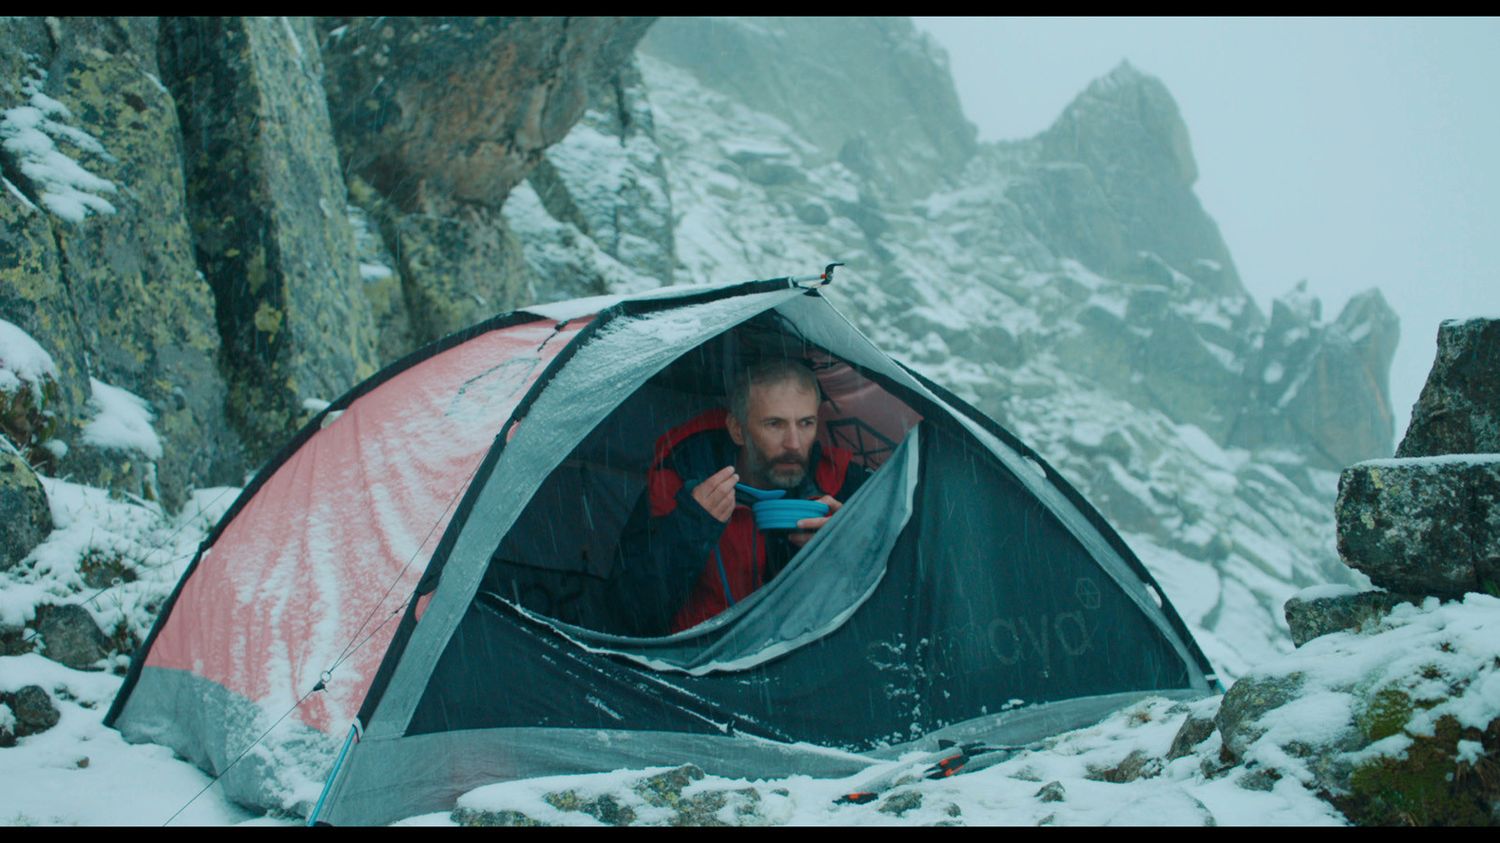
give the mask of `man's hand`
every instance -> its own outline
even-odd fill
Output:
[[[732,464],[720,470],[694,487],[691,493],[692,498],[707,512],[722,523],[729,523],[735,504],[735,484],[740,480]]]
[[[829,514],[825,517],[802,519],[796,523],[800,530],[788,533],[788,541],[796,547],[801,548],[811,539],[814,533],[828,522],[841,508],[842,504],[831,496],[825,495],[815,500],[827,504],[830,508]]]

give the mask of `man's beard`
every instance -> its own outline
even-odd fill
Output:
[[[761,475],[771,488],[792,490],[800,486],[806,477],[808,465],[801,455],[794,452],[783,453],[774,459],[768,459],[752,447],[751,454],[756,463],[757,473]]]

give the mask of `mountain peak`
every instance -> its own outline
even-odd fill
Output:
[[[1042,136],[1045,150],[1061,159],[1104,164],[1128,163],[1148,168],[1144,175],[1169,178],[1188,188],[1197,180],[1197,170],[1187,129],[1174,99],[1160,80],[1138,69],[1125,59],[1113,69],[1093,82],[1065,108],[1061,116]],[[1113,160],[1128,154],[1129,161]]]

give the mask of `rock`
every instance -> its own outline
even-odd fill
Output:
[[[424,212],[428,197],[443,197],[457,204],[479,204],[497,212],[512,188],[537,164],[544,149],[564,137],[586,109],[591,87],[609,77],[629,56],[653,18],[461,18],[441,19],[379,17],[325,20],[328,99],[343,158],[348,166],[406,212]]]
[[[1043,177],[1066,177],[1069,183],[1052,185],[1046,191],[1053,199],[1034,207],[1048,231],[1056,235],[1063,254],[1074,256],[1097,271],[1116,274],[1129,269],[1140,250],[1151,251],[1172,265],[1187,266],[1206,258],[1220,265],[1226,289],[1243,292],[1231,256],[1217,228],[1191,190],[1198,174],[1186,127],[1170,94],[1160,81],[1124,62],[1107,75],[1091,84],[1035,142],[1039,159],[1049,163]],[[1053,168],[1053,163],[1081,165],[1081,169]],[[1069,217],[1079,223],[1071,229],[1062,221]]]
[[[674,213],[666,170],[666,157],[655,136],[655,118],[644,81],[635,60],[625,62],[610,79],[593,87],[588,110],[563,140],[549,148],[528,179],[548,213],[557,220],[573,224],[606,254],[630,270],[663,286],[671,283],[675,269]],[[551,288],[553,278],[533,267],[534,274]],[[603,161],[600,148],[612,150]]]
[[[21,688],[13,694],[0,694],[0,702],[8,706],[15,716],[15,737],[23,737],[44,732],[59,723],[60,714],[46,690],[37,685],[29,685]]]
[[[1396,451],[1396,457],[1409,457],[1472,453],[1500,453],[1500,319],[1445,320],[1439,327],[1436,359],[1416,405],[1405,437]]]
[[[1043,802],[1058,802],[1065,801],[1066,797],[1066,790],[1060,781],[1053,781],[1046,784],[1035,793],[1034,797]]]
[[[1165,757],[1169,761],[1189,755],[1196,747],[1211,736],[1216,728],[1214,718],[1207,716],[1197,716],[1190,713],[1177,732]]]
[[[508,810],[498,811],[487,811],[460,807],[455,809],[450,816],[457,825],[468,827],[540,827],[544,824],[521,812]]]
[[[1500,826],[1500,779],[1494,772],[1500,768],[1500,718],[1493,719],[1484,730],[1461,727],[1451,715],[1438,719],[1432,734],[1415,736],[1410,746],[1397,757],[1379,756],[1365,760],[1351,772],[1346,787],[1335,793],[1331,800],[1354,824],[1365,826]],[[1478,748],[1477,756],[1467,761],[1459,760],[1457,746],[1465,739]]]
[[[369,305],[361,290],[342,174],[320,77],[324,74],[315,32],[306,18],[172,18],[162,21],[162,78],[176,100],[181,121],[188,201],[198,262],[215,298],[230,388],[228,402],[231,418],[244,439],[252,464],[269,457],[310,415],[302,404],[307,398],[330,400],[376,370],[376,335]]]
[[[1281,775],[1274,769],[1263,767],[1256,767],[1247,771],[1235,780],[1236,785],[1247,790],[1262,792],[1270,792],[1274,787],[1276,782],[1281,779]]]
[[[902,816],[909,811],[920,808],[923,802],[922,794],[916,790],[906,790],[888,796],[882,802],[879,812],[898,816]]]
[[[361,287],[367,300],[378,338],[377,357],[381,367],[396,361],[418,347],[419,343],[413,331],[400,262],[387,245],[386,228],[401,217],[366,183],[355,174],[348,176],[349,201],[348,214],[355,240],[356,258],[360,267]]]
[[[1372,461],[1352,466],[1341,475],[1336,510],[1339,554],[1346,564],[1367,574],[1373,583],[1394,592],[1456,598],[1471,590],[1500,595],[1500,455],[1476,455],[1471,457],[1453,456]]]
[[[1422,597],[1371,591],[1353,594],[1305,599],[1294,597],[1285,604],[1284,610],[1294,644],[1299,647],[1314,638],[1334,632],[1356,630],[1384,616],[1395,606],[1404,602],[1421,603]]]
[[[1260,716],[1295,699],[1304,682],[1301,672],[1287,675],[1243,677],[1229,688],[1213,721],[1222,735],[1224,752],[1231,758],[1239,758],[1265,731],[1257,722]]]
[[[47,498],[35,474],[20,456],[0,450],[0,523],[5,527],[0,533],[0,571],[8,570],[25,558],[52,530],[53,524]]]
[[[615,797],[609,794],[604,794],[592,799],[584,799],[573,791],[544,794],[543,801],[560,811],[583,813],[611,826],[625,826],[634,822],[636,815],[633,809],[620,803]]]
[[[1134,749],[1119,764],[1109,768],[1090,767],[1087,775],[1089,779],[1114,783],[1127,783],[1143,778],[1151,778],[1160,774],[1163,765],[1161,759],[1150,756],[1143,749]]]
[[[101,631],[87,610],[79,605],[38,606],[35,628],[42,641],[42,654],[69,667],[81,670],[95,669],[97,662],[109,654],[110,641]]]
[[[34,636],[28,635],[24,627],[0,627],[0,656],[23,655],[34,651],[36,645]]]
[[[520,246],[500,214],[480,206],[445,206],[442,214],[411,214],[382,220],[382,227],[391,233],[392,251],[398,256],[399,268],[403,279],[411,329],[415,344],[421,345],[523,304],[528,276]]]
[[[216,368],[220,345],[211,293],[196,269],[182,181],[181,140],[174,101],[158,80],[157,24],[155,18],[66,18],[58,22],[44,48],[33,52],[36,90],[67,109],[51,116],[70,156],[96,180],[92,212],[65,216],[66,209],[48,214],[51,246],[23,243],[20,259],[38,270],[0,298],[8,312],[10,295],[21,300],[19,323],[51,352],[59,367],[60,438],[70,446],[58,471],[87,482],[153,498],[159,494],[170,508],[181,504],[188,488],[239,480],[243,473],[237,440],[222,419],[226,387]],[[156,431],[169,445],[157,460],[100,451],[80,440],[91,376],[141,396],[153,406]],[[25,220],[20,236],[38,225]]]
[[[676,18],[661,19],[640,43],[642,52],[690,70],[703,84],[788,124],[831,159],[837,157],[887,195],[910,198],[927,195],[939,179],[958,170],[976,152],[976,131],[964,116],[942,50],[904,18]],[[845,145],[857,138],[864,140],[858,155],[845,150]]]
[[[1305,280],[1273,302],[1271,319],[1257,356],[1246,367],[1246,384],[1256,398],[1237,422],[1232,443],[1252,447],[1276,443],[1295,443],[1319,467],[1336,470],[1359,461],[1383,456],[1391,452],[1394,418],[1389,399],[1388,371],[1399,337],[1399,319],[1376,289],[1354,296],[1333,323],[1321,323],[1321,303],[1307,292]]]
[[[764,825],[764,817],[760,815],[761,795],[755,788],[698,791],[690,796],[684,796],[683,791],[689,784],[704,778],[704,772],[694,764],[685,766],[655,775],[642,780],[631,789],[651,806],[671,809],[677,813],[671,824],[682,826],[721,826],[726,824],[720,815],[727,809],[736,819],[735,825]]]

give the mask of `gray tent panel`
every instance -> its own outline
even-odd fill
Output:
[[[594,333],[540,393],[526,418],[512,429],[513,437],[479,494],[451,552],[427,613],[418,623],[366,733],[375,738],[401,734],[428,683],[434,665],[473,599],[495,548],[548,475],[586,435],[650,377],[699,344],[778,304],[805,294],[803,290],[792,288],[713,300],[709,302],[614,319]]]

